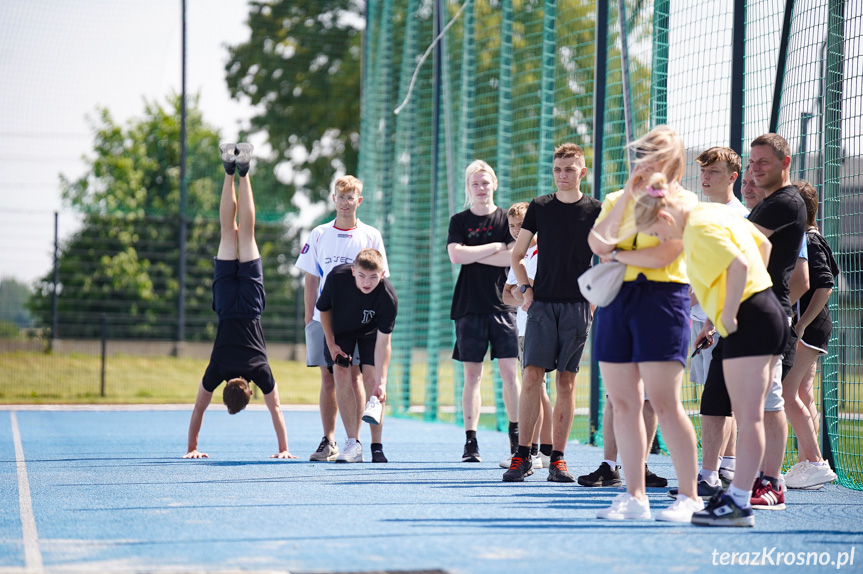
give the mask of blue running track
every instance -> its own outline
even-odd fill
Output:
[[[308,457],[320,440],[319,413],[285,408],[291,449],[300,461],[269,460],[277,445],[267,411],[255,408],[231,417],[222,406],[211,408],[205,417],[199,449],[211,457],[200,461],[182,460],[191,408],[143,410],[35,410],[0,407],[0,417],[0,572],[369,572],[435,570],[451,573],[549,573],[713,572],[750,570],[721,563],[761,560],[770,572],[863,572],[863,494],[833,485],[814,491],[791,491],[786,511],[759,511],[755,529],[709,528],[654,522],[607,522],[594,519],[595,510],[607,506],[620,490],[551,483],[542,469],[522,484],[503,484],[498,463],[508,451],[505,433],[479,432],[482,464],[459,463],[465,434],[456,426],[390,418],[385,424],[384,442],[389,464],[309,463]],[[602,457],[599,449],[572,443],[566,452],[570,471],[577,476],[594,470]],[[656,455],[649,464],[659,475],[674,477],[670,458]],[[671,503],[664,489],[649,489],[654,512]],[[369,460],[367,428],[362,439]]]

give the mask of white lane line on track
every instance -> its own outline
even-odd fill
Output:
[[[31,572],[41,572],[43,568],[43,561],[40,549],[35,519],[33,511],[29,482],[19,428],[15,411],[10,413],[10,419],[15,452],[18,480],[19,502],[25,559],[26,571]]]

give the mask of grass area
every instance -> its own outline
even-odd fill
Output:
[[[9,353],[0,353],[0,368],[4,376],[4,383],[0,389],[0,401],[7,403],[90,403],[97,404],[128,403],[194,403],[199,383],[207,365],[208,360],[167,357],[110,356],[105,366],[105,397],[101,396],[101,362],[98,356],[17,351]],[[292,361],[271,361],[270,365],[278,384],[281,403],[317,404],[320,385],[319,370],[306,367],[304,363]],[[253,401],[263,402],[259,391]],[[217,399],[222,396],[216,391]]]

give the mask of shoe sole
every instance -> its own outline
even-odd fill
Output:
[[[556,477],[556,475],[549,475],[546,480],[551,482],[566,483],[572,483],[576,482],[574,478],[560,477]]]
[[[373,425],[380,425],[380,424],[379,420],[378,420],[373,417],[369,415],[367,415],[362,417],[362,421]]]
[[[355,459],[351,460],[345,459],[338,459],[334,461],[337,463],[361,463],[365,461],[361,458],[359,459]]]
[[[523,482],[525,478],[534,474],[533,470],[531,469],[526,473],[519,477],[511,478],[507,478],[505,474],[502,479],[503,482]]]
[[[628,520],[633,521],[649,521],[653,519],[649,513],[648,515],[644,515],[632,516],[622,515],[604,516],[596,515],[596,518],[599,519],[615,521],[624,521]]]
[[[580,476],[577,481],[579,485],[587,487],[617,487],[622,486],[623,483],[622,480],[612,480],[608,481],[604,480],[600,482],[590,482],[586,480],[582,481]]]
[[[477,463],[481,462],[481,459],[479,455],[475,456],[471,455],[469,456],[464,456],[462,457],[461,462]]]
[[[831,480],[825,480],[822,482],[818,482],[813,484],[809,484],[801,486],[790,486],[786,480],[786,486],[788,489],[801,490],[813,490],[818,489],[822,487],[833,482],[837,479],[835,478]]]
[[[786,508],[785,502],[780,504],[772,505],[758,505],[752,504],[752,510],[785,510]]]
[[[314,455],[310,456],[309,461],[316,462],[330,462],[335,461],[338,456],[338,453],[337,453],[325,458],[314,458]]]
[[[755,523],[754,516],[735,518],[725,518],[713,519],[697,518],[693,516],[691,523],[698,526],[720,526],[743,527],[754,527]]]

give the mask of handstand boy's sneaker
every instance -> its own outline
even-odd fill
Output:
[[[803,461],[794,466],[785,476],[785,481],[788,488],[793,489],[813,489],[832,482],[836,480],[837,476],[830,467],[828,463],[821,465],[815,465],[808,461]]]
[[[652,472],[645,463],[645,487],[666,487],[668,483],[667,479],[659,476]]]
[[[220,151],[220,158],[222,161],[225,171],[227,175],[233,175],[236,167],[237,149],[235,143],[224,143],[219,145]]]
[[[549,473],[546,481],[568,483],[576,482],[572,474],[568,472],[567,466],[565,460],[559,458],[559,460],[552,462],[549,467]]]
[[[598,510],[595,518],[613,520],[650,520],[651,516],[648,499],[643,500],[639,500],[628,493],[621,493],[614,498],[610,507]]]
[[[481,459],[478,448],[478,443],[476,439],[469,439],[465,444],[463,454],[461,461],[464,462],[481,462]]]
[[[704,502],[700,499],[694,500],[684,495],[680,495],[676,499],[670,506],[656,513],[656,521],[662,521],[688,523],[690,522],[694,513],[703,510],[704,506]]]
[[[372,395],[368,401],[362,416],[362,420],[367,423],[376,425],[380,424],[383,408],[383,406],[377,396]]]
[[[699,480],[697,484],[697,495],[703,500],[710,500],[717,494],[723,490],[720,485],[714,486],[710,485],[706,480]],[[670,488],[667,493],[670,498],[677,498],[679,490],[678,488]]]
[[[351,438],[347,438],[344,448],[340,454],[336,457],[335,462],[340,463],[359,463],[364,462],[362,451],[362,447],[358,440]]]
[[[335,460],[339,453],[339,449],[334,441],[330,441],[327,437],[323,437],[316,451],[309,458],[310,461],[331,461]]]
[[[729,495],[722,492],[709,501],[706,508],[692,514],[691,523],[703,526],[724,526],[753,527],[755,524],[755,519],[752,508],[740,508]]]
[[[530,457],[522,458],[514,455],[512,458],[511,467],[503,475],[503,482],[523,482],[525,477],[533,475],[532,462]]]
[[[577,480],[580,485],[588,487],[617,487],[622,485],[622,482],[619,471],[619,466],[615,465],[613,470],[608,463],[603,461],[597,470],[586,475],[579,476]]]
[[[752,493],[750,501],[753,509],[764,510],[783,510],[786,508],[783,490],[775,490],[769,480],[763,479],[756,487]]]
[[[236,160],[237,172],[241,178],[249,172],[252,153],[254,148],[252,144],[246,143],[239,143],[236,145],[237,153]]]

